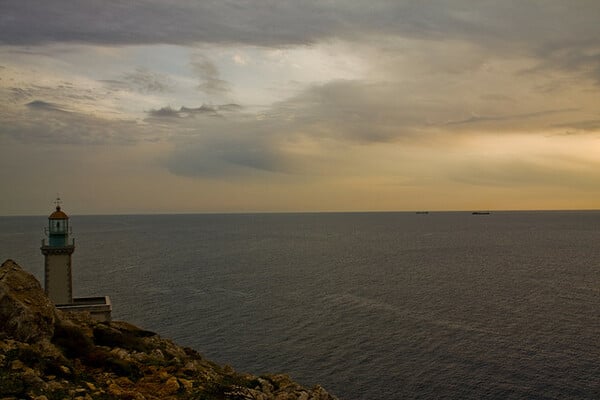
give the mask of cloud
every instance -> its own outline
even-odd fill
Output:
[[[94,101],[101,95],[88,89],[76,88],[71,82],[62,82],[51,85],[47,84],[42,85],[29,82],[24,82],[22,87],[3,87],[0,84],[0,93],[4,94],[8,104],[22,104],[28,101],[27,106],[32,109],[52,109],[66,111],[77,103]],[[38,98],[53,99],[51,100],[41,100]]]
[[[174,85],[167,75],[151,71],[148,68],[138,67],[134,71],[123,74],[120,79],[103,79],[97,80],[111,90],[134,91],[143,94],[160,94],[173,91],[173,87]]]
[[[458,140],[453,138],[467,135],[480,136],[504,135],[513,132],[530,132],[534,135],[544,132],[556,132],[559,124],[584,113],[578,108],[568,107],[540,110],[545,104],[543,97],[535,101],[531,95],[527,101],[490,101],[477,93],[464,94],[464,88],[454,85],[454,91],[431,91],[445,75],[430,82],[389,82],[373,82],[357,80],[339,80],[311,86],[261,112],[230,113],[224,118],[189,118],[197,115],[214,116],[223,106],[193,108],[185,107],[175,110],[168,108],[153,114],[168,117],[179,117],[171,119],[173,131],[187,132],[175,138],[176,150],[169,158],[168,167],[172,173],[188,176],[208,176],[229,177],[242,176],[249,170],[298,175],[318,175],[315,165],[323,166],[330,171],[335,168],[330,157],[328,166],[325,160],[338,149],[365,148],[372,146],[420,146],[424,148],[433,148]],[[478,111],[479,116],[473,116],[473,108]]]
[[[191,63],[192,69],[200,81],[198,89],[208,94],[220,94],[230,91],[229,85],[226,81],[219,78],[219,71],[213,62],[204,56],[196,55]]]
[[[137,67],[134,72],[126,73],[123,77],[124,80],[139,91],[143,93],[158,92],[164,92],[169,90],[171,85],[167,76],[159,73],[153,72],[145,68]]]
[[[169,157],[166,166],[173,173],[177,175],[196,177],[239,179],[252,175],[279,174],[288,172],[288,161],[280,151],[267,141],[258,139],[256,137],[244,138],[230,136],[218,137],[196,143],[177,146],[174,151]]]
[[[419,131],[427,127],[426,120],[433,110],[413,103],[408,95],[402,101],[398,100],[398,86],[355,81],[337,81],[321,85],[312,86],[292,98],[277,103],[267,110],[256,114],[235,112],[227,114],[225,118],[204,118],[191,120],[183,117],[197,115],[189,112],[190,108],[182,107],[179,111],[168,108],[153,114],[167,117],[178,116],[172,120],[173,129],[187,134],[174,138],[176,149],[169,157],[167,164],[170,171],[179,175],[235,178],[260,173],[299,175],[319,174],[318,168],[332,168],[332,153],[347,146],[364,145],[402,140],[419,140]],[[219,114],[224,109],[238,110],[238,105],[214,106]],[[213,115],[208,107],[201,108],[203,115]]]
[[[25,100],[31,97],[31,91],[27,89],[23,88],[15,87],[9,87],[11,88],[7,88],[6,93],[7,94],[6,98],[8,102],[15,103],[21,103]]]
[[[293,156],[286,151],[282,144],[287,140],[286,134],[275,127],[268,121],[258,121],[246,115],[235,114],[227,118],[203,118],[194,120],[184,119],[179,121],[181,131],[188,131],[188,135],[183,135],[173,138],[175,148],[168,158],[166,166],[172,173],[185,176],[236,179],[256,175],[294,173],[293,162]]]
[[[217,111],[233,112],[237,112],[242,111],[244,107],[240,104],[231,103],[229,104],[225,104],[216,106]],[[199,108],[201,109],[205,107],[205,106],[204,105]]]
[[[239,112],[244,108],[240,105],[236,104],[212,105],[203,105],[199,107],[191,107],[181,106],[179,110],[175,110],[169,106],[163,107],[159,109],[147,111],[147,114],[153,118],[191,118],[200,115],[216,117],[220,117],[228,113]]]
[[[401,138],[414,134],[416,129],[424,125],[426,111],[403,93],[401,85],[386,83],[375,83],[345,80],[329,82],[322,85],[313,85],[297,95],[275,104],[271,110],[265,114],[267,118],[281,119],[295,131],[321,139],[331,139],[343,141],[365,142],[383,142]],[[412,105],[410,110],[402,105]]]
[[[50,102],[46,102],[41,100],[35,100],[26,104],[27,107],[34,110],[51,111],[63,112],[67,112],[65,108],[64,107]]]
[[[279,2],[275,3],[255,2],[236,4],[224,2],[215,3],[193,2],[182,0],[166,3],[156,0],[147,0],[134,3],[116,0],[108,1],[95,5],[64,0],[59,0],[51,5],[41,0],[32,0],[27,4],[9,0],[0,4],[0,12],[3,16],[1,30],[5,33],[0,38],[1,43],[22,45],[55,42],[82,42],[104,44],[143,44],[166,43],[172,44],[211,43],[255,43],[264,44],[301,43],[306,41],[307,32],[326,30],[328,19],[322,17],[318,6],[308,3],[302,6],[293,2]]]
[[[596,43],[600,33],[600,26],[597,22],[600,11],[600,2],[584,2],[574,7],[564,0],[528,1],[509,0],[500,2],[467,0],[445,1],[382,1],[366,3],[358,0],[342,2],[302,1],[283,0],[276,2],[250,1],[242,3],[230,2],[208,2],[144,0],[133,2],[110,0],[97,4],[67,0],[46,1],[40,0],[7,0],[0,3],[0,44],[15,46],[44,45],[50,43],[71,43],[98,44],[111,46],[169,44],[180,46],[195,46],[205,44],[232,46],[258,46],[275,48],[338,41],[379,48],[385,53],[387,40],[393,38],[443,44],[451,54],[457,43],[466,43],[490,54],[501,55],[505,58],[530,57],[535,63],[527,69],[534,73],[549,71],[575,72],[600,83],[600,57]],[[229,93],[232,85],[222,77],[214,63],[205,57],[200,56],[191,63],[200,81],[197,88],[209,95]],[[139,70],[126,75],[123,79],[141,91],[156,92],[167,90],[170,84],[154,72]],[[424,64],[437,73],[441,69],[434,53],[424,57]],[[403,54],[397,49],[390,49],[398,55]],[[236,62],[244,61],[239,57],[233,56]],[[456,68],[463,68],[457,60]]]
[[[592,131],[590,132],[600,131],[600,119],[593,119],[589,120],[571,121],[565,123],[557,124],[553,125],[554,127],[572,129],[582,131]]]
[[[176,118],[180,117],[180,115],[179,111],[173,109],[169,106],[155,110],[151,110],[147,113],[152,117],[161,118]]]
[[[535,53],[540,62],[534,67],[523,72],[529,74],[537,74],[549,71],[560,71],[569,75],[576,73],[594,81],[598,85],[600,85],[600,47],[595,39],[583,36],[581,38],[572,40],[566,43],[564,41],[547,43],[537,49]]]
[[[73,111],[68,111],[60,105],[40,100],[35,100],[28,103],[23,107],[11,107],[5,110],[0,117],[0,136],[28,144],[81,145],[111,144],[128,145],[136,143],[142,140],[153,140],[159,133],[156,128],[151,135],[135,120],[117,119],[108,119],[84,113]]]
[[[135,2],[108,0],[99,4],[69,0],[57,0],[50,2],[42,0],[5,0],[0,5],[2,35],[0,41],[7,44],[27,45],[51,42],[81,42],[107,44],[146,44],[163,43],[185,45],[197,43],[245,44],[272,46],[307,44],[334,38],[355,40],[373,35],[399,35],[404,37],[438,39],[465,39],[515,46],[528,41],[564,42],[584,37],[593,38],[598,36],[597,18],[600,6],[593,1],[573,7],[568,1],[556,0],[522,2],[514,0],[500,2],[465,0],[447,1],[382,1],[366,3],[360,0],[337,2],[283,0],[275,2],[254,1],[242,2],[208,2],[144,0]]]
[[[501,121],[513,121],[536,118],[549,116],[554,114],[567,113],[580,110],[577,108],[564,108],[566,109],[548,110],[526,113],[502,115],[490,116],[474,116],[464,119],[446,122],[445,125],[455,125],[474,124],[486,122]]]
[[[323,139],[327,138],[346,142],[369,143],[404,141],[428,141],[439,135],[473,131],[481,132],[481,126],[485,125],[485,132],[500,132],[508,130],[543,130],[555,123],[576,115],[580,108],[574,107],[540,110],[544,105],[544,99],[526,102],[491,102],[481,98],[478,93],[468,93],[468,89],[455,85],[448,89],[435,91],[435,86],[448,77],[442,76],[439,80],[415,82],[395,82],[335,81],[310,87],[297,95],[276,104],[266,113],[266,117],[286,120],[295,131]]]

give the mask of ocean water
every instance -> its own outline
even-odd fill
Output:
[[[122,216],[75,216],[70,219],[77,245],[73,258],[75,295],[111,295],[114,318],[129,321],[194,348],[209,358],[255,374],[284,372],[305,385],[319,384],[345,400],[412,399],[600,399],[600,212],[497,212],[482,217],[464,213],[352,213]],[[39,249],[46,217],[0,217],[0,259],[12,258],[41,279],[43,275],[43,259]]]

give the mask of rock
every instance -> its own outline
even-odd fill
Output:
[[[301,391],[298,397],[298,400],[309,400],[309,394],[307,392],[302,391],[302,393]]]
[[[135,351],[137,352],[132,352],[130,355],[132,359],[133,360],[140,363],[144,363],[148,362],[151,358],[148,354]]]
[[[129,388],[135,385],[134,384],[128,377],[120,377],[115,380],[115,381],[120,387],[125,388]]]
[[[183,378],[178,378],[179,383],[183,386],[186,392],[188,392],[192,390],[193,386],[193,381]]]
[[[39,376],[39,372],[38,372],[31,368],[25,368],[21,375],[21,380],[29,386],[35,386],[42,387],[44,386],[44,382]]]
[[[159,349],[154,349],[151,354],[157,359],[160,360],[164,360],[164,356],[163,352]]]
[[[318,385],[313,388],[312,393],[311,399],[320,400],[325,400],[330,399],[332,398],[330,394],[322,387]]]
[[[56,381],[52,381],[47,384],[47,390],[52,393],[63,389],[63,388],[62,384]]]
[[[131,361],[132,358],[131,357],[130,353],[125,350],[126,349],[118,348],[114,348],[114,349],[110,351],[110,353],[123,360],[127,361]]]
[[[109,385],[108,389],[108,393],[113,396],[118,397],[122,396],[123,395],[123,391],[121,387],[114,383],[113,383]]]
[[[24,271],[13,260],[7,260],[0,267],[0,332],[18,341],[30,343],[51,338],[54,332],[54,324],[56,316],[55,308],[50,300],[45,294],[41,286],[34,276]]]
[[[247,392],[248,396],[246,397],[253,400],[268,400],[273,398],[274,397],[270,394],[265,393],[257,389],[251,389],[247,390]]]
[[[171,377],[167,371],[163,370],[162,370],[158,372],[158,376],[161,380],[165,381]]]
[[[126,398],[134,400],[146,400],[146,397],[140,393],[136,392],[127,392],[126,394]]]
[[[196,362],[194,361],[190,361],[186,363],[183,369],[186,373],[192,374],[198,371],[198,366]]]
[[[163,385],[162,389],[160,392],[161,395],[171,395],[176,393],[180,388],[180,386],[176,377],[169,377]]]
[[[258,381],[260,385],[257,389],[261,389],[264,393],[269,394],[270,394],[273,392],[274,388],[272,384],[267,380],[263,378],[259,378]]]

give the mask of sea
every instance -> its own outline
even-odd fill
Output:
[[[109,295],[113,301],[113,319],[126,320],[196,350],[210,359],[253,374],[284,373],[306,386],[320,385],[343,400],[418,399],[600,399],[600,211],[540,211],[536,212],[493,212],[488,215],[474,215],[469,212],[238,214],[72,216],[70,220],[76,247],[73,257],[73,279],[75,296]],[[13,259],[43,282],[43,258],[39,248],[47,218],[41,217],[0,217],[0,259]]]

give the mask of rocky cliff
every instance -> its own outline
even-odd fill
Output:
[[[9,259],[0,266],[0,399],[135,399],[251,399],[262,400],[271,399],[336,400],[319,386],[309,389],[301,386],[284,375],[272,375],[256,376],[235,372],[231,367],[218,365],[204,358],[193,349],[180,347],[150,331],[141,329],[125,322],[96,322],[84,313],[65,313],[57,310],[46,296],[38,281]]]

